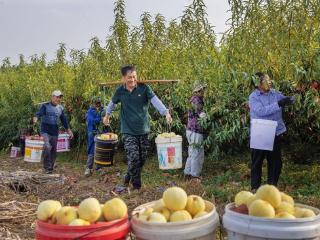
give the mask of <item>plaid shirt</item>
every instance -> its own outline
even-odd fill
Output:
[[[203,97],[197,96],[192,96],[190,101],[193,109],[188,112],[188,117],[187,130],[189,130],[198,133],[203,133],[203,130],[201,126],[199,125],[198,120],[201,117],[199,116],[202,111],[204,104]]]

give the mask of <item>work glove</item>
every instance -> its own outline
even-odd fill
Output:
[[[278,101],[279,108],[280,107],[284,107],[288,105],[291,105],[293,102],[291,98],[289,97],[284,97],[284,98]]]

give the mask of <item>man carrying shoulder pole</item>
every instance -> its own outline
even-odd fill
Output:
[[[150,128],[148,112],[149,102],[158,110],[161,115],[165,116],[168,124],[172,124],[172,118],[168,110],[148,85],[139,83],[137,81],[137,73],[135,67],[131,65],[128,65],[121,68],[121,70],[123,85],[117,88],[106,110],[106,115],[103,120],[104,125],[110,125],[110,117],[117,104],[121,102],[120,122],[121,120],[121,131],[128,162],[128,169],[123,183],[126,185],[132,184],[134,189],[139,190],[141,187],[141,174],[142,168],[147,158],[147,151],[150,144],[148,136]]]

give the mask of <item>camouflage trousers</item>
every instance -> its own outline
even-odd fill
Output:
[[[128,168],[124,181],[127,185],[131,182],[134,188],[140,189],[141,187],[141,172],[144,164],[147,158],[147,152],[150,146],[150,143],[148,135],[134,135],[124,134],[123,137],[124,147],[126,152],[128,164]]]

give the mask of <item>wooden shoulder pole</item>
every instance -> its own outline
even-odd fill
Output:
[[[178,83],[181,81],[179,80],[141,80],[136,82],[139,84],[139,83],[144,84],[152,84],[156,83],[163,84],[174,83]],[[103,87],[105,86],[120,85],[124,83],[121,81],[114,81],[110,80],[105,83],[100,83],[99,86]]]

